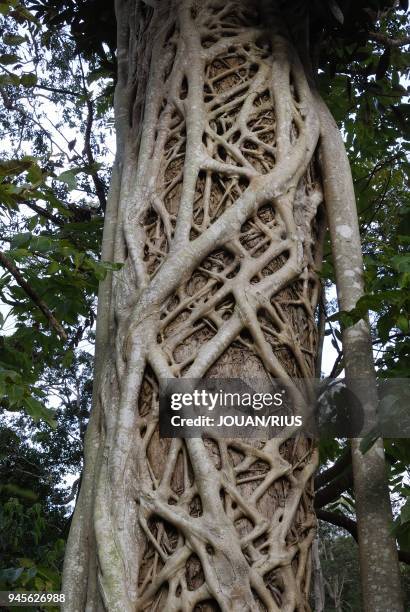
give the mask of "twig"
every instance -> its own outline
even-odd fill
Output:
[[[336,462],[330,467],[318,474],[315,478],[314,485],[315,483],[315,491],[323,487],[333,480],[335,478],[341,475],[351,464],[351,455],[350,444],[343,452]]]
[[[90,99],[87,99],[87,119],[84,140],[85,142],[84,147],[84,151],[86,154],[88,162],[91,167],[95,166],[95,160],[93,155],[90,141],[92,129],[94,113],[93,105]],[[102,211],[105,211],[107,203],[105,193],[105,186],[97,171],[92,170],[91,175],[96,191],[97,196],[99,200]]]
[[[80,477],[76,479],[72,485],[70,493],[60,502],[55,505],[60,506],[61,506],[69,504],[71,501],[75,499],[79,485],[80,481]]]
[[[56,216],[45,209],[39,206],[38,205],[27,200],[21,200],[21,203],[25,205],[40,215],[48,219],[60,227],[64,226],[64,222]]]
[[[326,317],[325,293],[325,289],[322,284],[318,306],[319,313],[318,332],[318,345],[316,362],[315,367],[315,374],[316,378],[320,379],[321,374],[321,370],[323,351],[323,347],[325,335]]]
[[[94,108],[92,100],[90,98],[86,83],[85,76],[81,60],[80,58],[80,68],[82,76],[83,86],[86,99],[87,113],[86,128],[84,138],[84,147],[83,154],[86,154],[88,162],[91,167],[95,166],[95,161],[92,150],[91,143],[91,137],[94,118]],[[105,212],[107,203],[105,193],[105,187],[104,183],[96,170],[92,170],[91,175],[96,191],[97,196],[99,200],[101,210]]]
[[[61,324],[57,320],[46,304],[34,289],[27,282],[12,261],[10,261],[4,253],[0,250],[0,264],[7,269],[17,282],[18,284],[25,292],[42,312],[61,339],[65,340],[67,339],[67,335]]]

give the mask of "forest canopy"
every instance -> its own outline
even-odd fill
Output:
[[[22,588],[59,590],[65,542],[81,478],[83,439],[91,407],[98,282],[121,269],[121,264],[101,259],[102,232],[115,150],[114,92],[118,77],[114,2],[106,0],[53,0],[41,2],[0,0],[0,211],[0,328],[0,588],[7,591]],[[369,312],[376,369],[379,378],[408,378],[410,374],[409,304],[410,268],[409,242],[410,198],[408,187],[410,175],[410,31],[407,1],[397,1],[301,0],[280,3],[286,26],[316,85],[342,132],[353,175],[365,265],[365,293],[353,310],[340,312],[335,297],[335,274],[329,239],[325,240],[321,281],[324,290],[319,312],[323,323],[323,359],[318,370],[322,377],[339,375],[345,367],[340,328],[353,325]],[[316,513],[325,526],[324,547],[334,545],[347,555],[344,537],[357,537],[351,467],[347,458],[348,440],[323,440],[320,447],[321,468],[316,478]],[[410,560],[410,444],[404,439],[384,440],[395,523],[394,529],[406,582]],[[335,575],[331,553],[326,559],[330,583]],[[155,8],[156,0],[145,0],[141,10],[148,12]],[[356,585],[343,593],[356,605]]]

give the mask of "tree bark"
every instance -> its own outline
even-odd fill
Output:
[[[351,441],[353,475],[357,517],[363,608],[365,612],[378,611],[400,612],[404,611],[397,549],[395,539],[392,533],[393,522],[385,462],[383,441],[379,438],[369,451],[363,455],[360,449],[360,438]],[[323,102],[318,99],[318,107],[321,124],[321,165],[334,261],[340,309],[346,311],[353,309],[364,292],[363,263],[353,183],[349,165],[343,142],[337,126]],[[354,325],[343,330],[342,335],[346,376],[348,383],[362,403],[368,426],[374,425],[378,400],[371,337],[367,321],[362,320]]]
[[[138,0],[117,0],[118,46],[118,80],[115,103],[118,149],[104,236],[104,257],[124,264],[101,288],[97,332],[94,408],[86,439],[84,476],[68,544],[64,573],[67,611],[202,610],[309,610],[310,550],[316,529],[312,477],[317,465],[317,450],[311,441],[291,438],[264,442],[234,439],[160,439],[158,429],[158,391],[161,380],[176,377],[281,378],[299,400],[310,393],[308,378],[314,377],[318,337],[314,316],[321,288],[317,277],[324,229],[323,192],[318,166],[319,114],[301,63],[290,42],[274,2],[258,4],[250,0],[164,0],[154,6]]]
[[[324,578],[321,565],[319,547],[319,540],[317,536],[313,542],[312,549],[313,580],[313,587],[314,605],[315,603],[314,610],[316,612],[325,612],[325,585]]]

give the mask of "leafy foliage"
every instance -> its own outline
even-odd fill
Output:
[[[59,590],[61,568],[71,509],[78,487],[78,477],[82,463],[82,442],[90,408],[92,388],[91,370],[92,366],[90,355],[82,351],[62,373],[48,368],[47,393],[49,397],[53,394],[58,407],[54,411],[55,424],[53,428],[41,420],[35,426],[24,414],[18,414],[11,418],[4,415],[0,418],[0,512],[0,585],[3,590],[21,587],[34,590]],[[67,493],[67,484],[71,481],[71,494]]]
[[[351,538],[332,526],[323,523],[320,529],[320,536],[319,540],[321,567],[323,575],[326,607],[326,611],[333,612],[340,610],[352,610],[357,611],[361,610],[358,559],[357,550],[352,546]]]
[[[110,103],[96,80],[89,86],[93,63],[76,56],[74,42],[65,29],[48,31],[22,3],[12,1],[0,4],[3,34],[0,47],[0,117],[3,148],[0,152],[0,221],[2,264],[0,283],[0,448],[0,587],[5,590],[18,588],[59,590],[62,561],[72,507],[77,491],[82,458],[82,441],[90,407],[92,380],[92,348],[94,335],[95,299],[98,283],[115,266],[100,261],[99,254],[111,153],[105,142],[109,135]],[[63,341],[56,330],[53,320],[63,327],[66,337]],[[44,303],[52,316],[46,317],[40,303]]]
[[[117,268],[99,258],[103,218],[110,175],[113,89],[116,69],[114,3],[108,0],[1,0],[0,5],[2,36],[0,43],[0,134],[5,144],[0,152],[0,229],[3,255],[0,280],[0,425],[2,485],[0,491],[0,588],[51,588],[58,591],[62,556],[69,518],[69,479],[76,478],[81,468],[81,444],[91,400],[91,356],[93,348],[97,283]],[[410,173],[409,34],[407,2],[370,0],[352,3],[347,0],[302,0],[292,3],[288,26],[296,40],[302,40],[295,27],[307,20],[313,42],[312,61],[317,72],[317,84],[345,136],[356,189],[366,267],[366,294],[351,313],[339,313],[335,301],[327,303],[327,335],[339,352],[336,374],[343,366],[340,326],[354,323],[370,311],[377,368],[382,377],[408,377],[410,373],[409,307],[410,263],[409,249],[410,197],[407,185]],[[390,482],[396,515],[395,532],[401,549],[410,551],[410,496],[409,477],[410,453],[408,440],[386,440]],[[350,486],[327,508],[354,519],[354,495]],[[323,467],[336,461],[344,453],[345,443],[329,439],[320,446]],[[348,558],[349,544],[339,533],[333,535],[337,562]],[[329,248],[325,255],[323,282],[330,288],[335,281]],[[51,319],[39,306],[42,300],[67,336],[63,341]],[[348,600],[355,603],[358,586],[352,584]],[[29,295],[17,276],[21,276],[33,291]]]

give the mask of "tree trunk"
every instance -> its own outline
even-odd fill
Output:
[[[313,542],[312,547],[312,555],[313,577],[313,581],[314,611],[317,612],[325,612],[325,585],[323,573],[321,565],[320,557],[319,544],[319,539],[320,538],[316,537]]]
[[[67,548],[64,572],[67,611],[203,610],[309,610],[310,549],[315,533],[312,475],[317,467],[317,451],[311,441],[290,439],[261,442],[245,440],[160,439],[158,431],[158,387],[162,378],[203,376],[281,378],[300,396],[310,390],[297,388],[291,379],[314,377],[317,346],[315,314],[320,288],[318,280],[324,224],[322,187],[318,167],[319,114],[303,68],[272,0],[267,9],[252,0],[163,0],[159,1],[117,0],[118,76],[115,103],[118,151],[104,229],[103,258],[123,263],[121,270],[101,285],[97,331],[94,406],[86,437],[84,475]]]
[[[384,442],[380,439],[363,455],[360,449],[361,439],[353,439],[351,444],[358,533],[363,608],[363,612],[400,612],[404,611],[398,556],[395,538],[392,532],[393,522],[384,453]],[[353,183],[347,157],[341,136],[326,106],[319,100],[318,108],[321,119],[321,165],[334,259],[340,309],[350,311],[364,293],[363,262]],[[343,330],[344,365],[349,386],[360,400],[366,417],[366,422],[369,429],[375,422],[378,399],[371,337],[368,321],[363,320]]]

